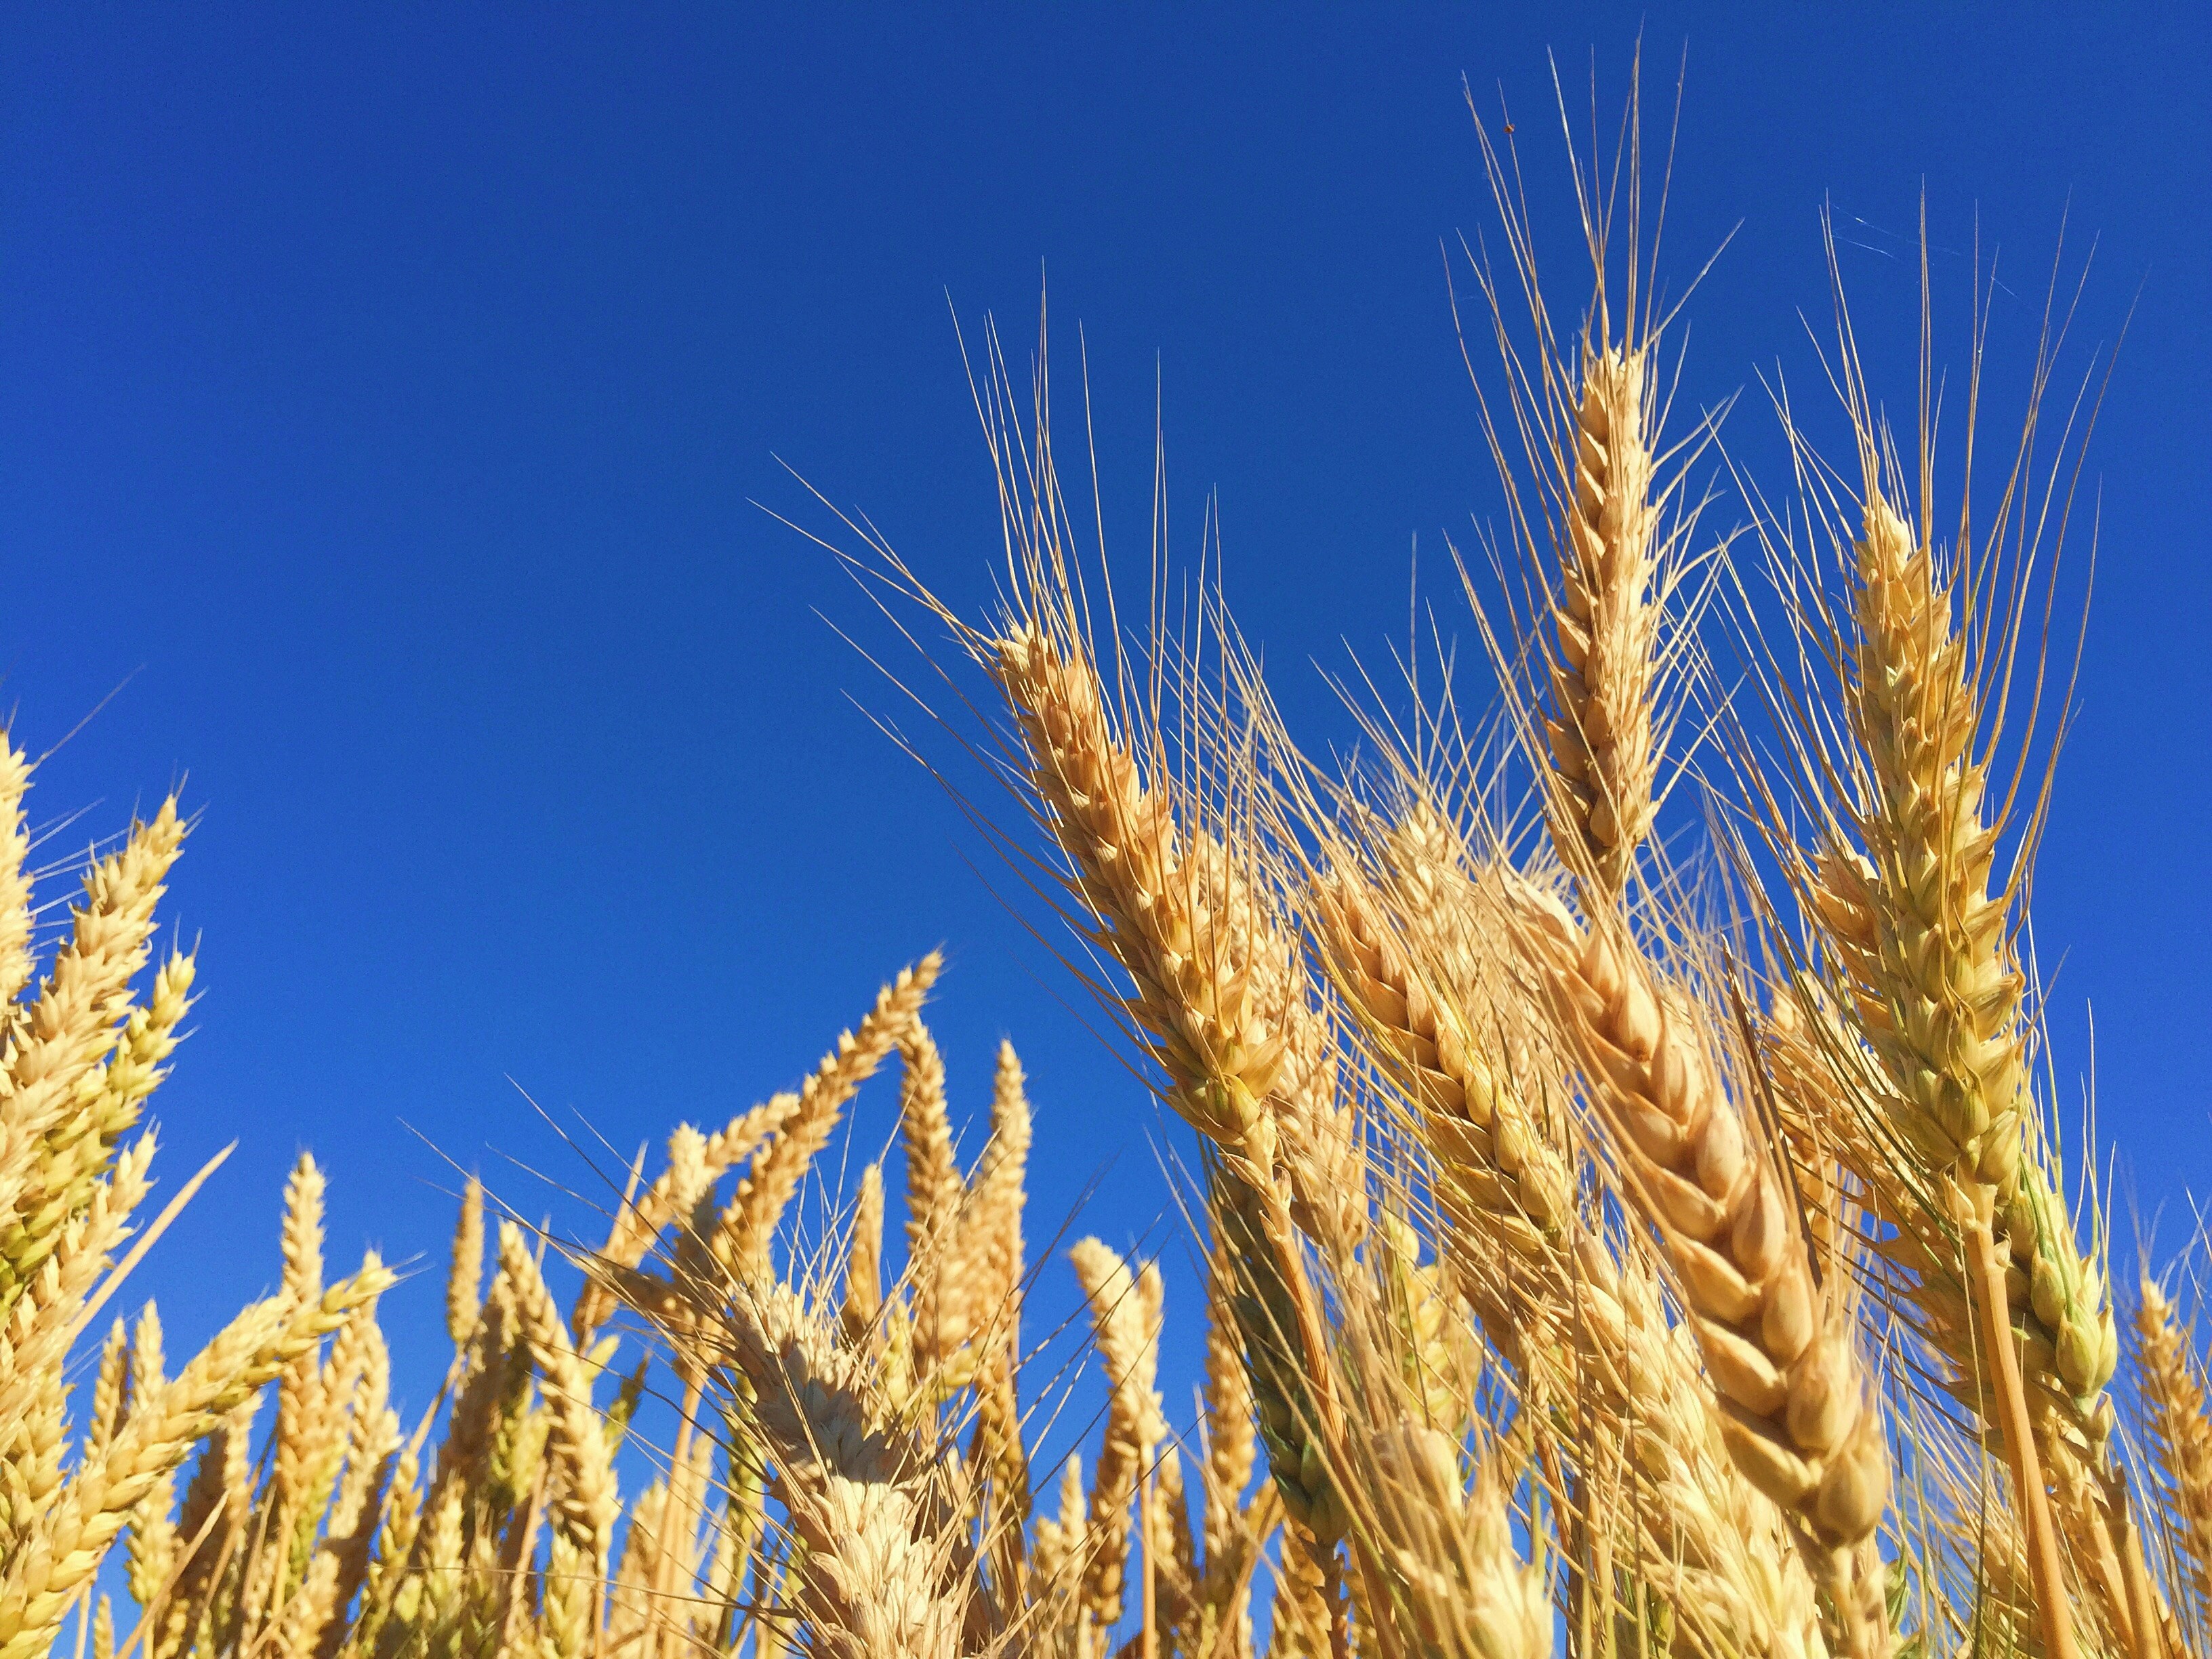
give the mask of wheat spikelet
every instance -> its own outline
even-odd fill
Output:
[[[391,1615],[402,1591],[411,1583],[405,1567],[414,1554],[421,1523],[420,1449],[410,1442],[399,1446],[386,1483],[368,1571],[347,1646],[357,1652],[375,1652],[385,1622]]]
[[[863,1343],[876,1331],[884,1301],[881,1267],[884,1201],[881,1164],[873,1162],[865,1168],[851,1226],[844,1273],[841,1324],[846,1341],[856,1345]]]
[[[1455,1221],[1481,1239],[1484,1257],[1539,1257],[1571,1218],[1574,1184],[1564,1160],[1534,1125],[1515,1090],[1484,1057],[1492,1046],[1481,1010],[1461,1012],[1454,1000],[1431,989],[1362,883],[1338,875],[1319,889],[1315,910],[1333,981],[1361,1018],[1383,1067],[1419,1117],[1420,1131],[1443,1182],[1441,1201]],[[1515,1340],[1511,1315],[1501,1305],[1491,1322],[1501,1342]],[[1469,1014],[1478,1025],[1461,1029]]]
[[[1867,994],[1869,1037],[1894,1075],[1913,1082],[1895,1105],[1901,1126],[1941,1168],[1999,1188],[1999,1208],[2008,1200],[2020,1156],[2020,1100],[2025,1091],[2021,981],[2008,960],[2005,906],[1988,894],[1996,833],[1981,822],[1985,771],[1973,754],[1981,708],[1969,678],[1966,640],[1951,628],[1952,592],[1936,582],[1931,556],[1871,479],[1856,554],[1856,673],[1849,702],[1875,797],[1856,817],[1869,846],[1869,866],[1829,860],[1835,936]]]
[[[147,1006],[131,1009],[103,1073],[100,1097],[84,1121],[76,1146],[75,1176],[79,1184],[91,1178],[102,1156],[120,1135],[137,1121],[142,1107],[166,1076],[161,1064],[175,1052],[178,1029],[192,1006],[191,992],[198,970],[194,957],[175,951],[157,969]]]
[[[78,1085],[83,1097],[51,1129],[45,1140],[44,1201],[24,1219],[30,1237],[52,1241],[58,1218],[82,1213],[119,1139],[139,1121],[144,1103],[166,1075],[161,1065],[174,1050],[177,1028],[189,1010],[195,964],[190,957],[175,953],[157,970],[147,1006],[128,1008],[113,1048],[95,1077],[88,1074]],[[25,1258],[35,1261],[39,1251],[34,1247]]]

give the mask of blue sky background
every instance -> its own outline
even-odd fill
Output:
[[[167,915],[204,942],[198,1028],[160,1100],[170,1183],[234,1136],[241,1149],[143,1273],[181,1349],[272,1279],[283,1171],[302,1146],[330,1169],[333,1255],[371,1243],[431,1267],[389,1301],[404,1389],[419,1401],[444,1363],[438,1306],[451,1176],[409,1122],[532,1212],[558,1203],[488,1148],[589,1182],[507,1080],[627,1147],[791,1085],[894,967],[942,941],[952,962],[936,1012],[963,1108],[981,1110],[1000,1033],[1024,1048],[1040,1116],[1031,1236],[1048,1237],[1095,1178],[1085,1226],[1125,1243],[1164,1210],[1155,1113],[1087,1027],[1074,988],[970,867],[980,851],[939,787],[863,718],[893,698],[829,620],[881,640],[871,608],[823,553],[747,504],[810,513],[772,453],[875,521],[948,597],[980,605],[998,532],[945,299],[1029,342],[1043,269],[1058,320],[1086,328],[1114,544],[1141,583],[1155,368],[1181,524],[1218,490],[1231,600],[1295,716],[1324,735],[1343,720],[1310,668],[1402,635],[1407,556],[1496,505],[1448,314],[1440,240],[1492,224],[1459,78],[1510,94],[1540,203],[1566,199],[1545,52],[1580,87],[1594,47],[1611,109],[1640,22],[1662,87],[1689,49],[1667,268],[1677,285],[1741,222],[1692,310],[1685,398],[1712,404],[1778,358],[1802,380],[1826,295],[1815,212],[1832,199],[1879,381],[1910,398],[1912,220],[1924,180],[1942,284],[1962,303],[1973,219],[2006,251],[1996,344],[2017,370],[2063,214],[2076,251],[2099,241],[2078,337],[2107,343],[2136,307],[2094,452],[2104,537],[2081,708],[2036,895],[2067,1088],[2086,1073],[2093,1005],[2102,1121],[2146,1210],[2212,1186],[2200,1029],[2212,992],[2203,851],[2212,786],[2207,519],[2211,43],[2202,8],[1652,5],[1581,8],[534,8],[10,9],[0,58],[0,665],[19,742],[44,751],[128,677],[129,685],[40,773],[38,811],[109,830],[182,775],[203,817]],[[1559,306],[1579,305],[1575,246],[1553,239]],[[1729,428],[1755,454],[1771,424],[1747,398]],[[872,1143],[891,1122],[883,1086],[860,1109]]]

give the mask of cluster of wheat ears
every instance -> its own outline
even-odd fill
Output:
[[[1912,466],[1900,463],[1844,324],[1829,363],[1848,458],[1832,465],[1778,397],[1794,465],[1786,498],[1758,491],[1698,423],[1668,437],[1666,327],[1635,257],[1641,166],[1632,131],[1617,171],[1573,174],[1597,284],[1577,328],[1553,328],[1510,154],[1486,146],[1510,254],[1472,263],[1499,368],[1475,376],[1506,511],[1468,586],[1498,696],[1464,722],[1449,684],[1365,712],[1357,757],[1325,768],[1296,749],[1218,603],[1121,622],[1054,470],[1043,362],[1019,401],[994,340],[976,382],[1004,511],[1006,605],[981,624],[952,614],[872,534],[861,562],[951,633],[943,684],[989,684],[981,741],[1028,811],[984,817],[1072,923],[1083,970],[1198,1152],[1182,1174],[1205,1276],[1203,1390],[1194,1414],[1162,1400],[1163,1275],[1093,1238],[1072,1249],[1108,1400],[1089,1460],[1031,1468],[1060,1389],[1023,1370],[1029,1098],[1013,1049],[1001,1051],[981,1152],[963,1170],[940,1055],[921,1018],[938,959],[902,971],[799,1086],[636,1165],[597,1244],[498,1221],[471,1181],[453,1248],[445,1385],[410,1425],[390,1397],[379,1261],[325,1280],[319,1170],[303,1158],[286,1193],[280,1285],[173,1373],[153,1307],[94,1337],[118,1287],[198,1182],[146,1223],[153,1136],[138,1127],[190,1004],[191,957],[150,965],[156,902],[187,828],[173,800],[90,867],[67,935],[40,950],[21,751],[0,776],[0,1654],[678,1657],[700,1653],[878,1659],[1478,1656],[2179,1655],[2212,1648],[2212,1425],[2184,1276],[2141,1269],[2125,1376],[2092,1146],[2077,1137],[2068,1176],[2024,936],[2026,872],[2049,788],[2027,736],[2043,690],[2033,574],[2062,535],[2080,444],[2023,436],[1995,491],[1938,481],[1926,375]],[[858,1090],[896,1062],[904,1239],[887,1251],[881,1162],[804,1242],[789,1218]],[[1705,537],[1715,489],[1685,483],[1704,457],[1746,509],[1747,534]],[[623,1445],[646,1391],[675,1405],[667,1443]],[[1662,805],[1695,793],[1703,817],[1662,839]]]

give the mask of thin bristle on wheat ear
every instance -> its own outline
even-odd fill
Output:
[[[1785,1165],[1725,1093],[1686,995],[1654,982],[1645,960],[1601,921],[1585,933],[1549,896],[1531,890],[1527,907],[1529,935],[1637,1205],[1661,1237],[1690,1311],[1715,1390],[1722,1435],[1741,1469],[1799,1521],[1814,1571],[1833,1601],[1840,1647],[1855,1656],[1886,1655],[1893,1641],[1875,1532],[1887,1505],[1890,1476],[1883,1418],[1858,1363],[1853,1310],[1841,1301],[1832,1269],[1817,1284],[1795,1195],[1783,1185]]]

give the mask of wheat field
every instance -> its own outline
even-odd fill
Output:
[[[324,1172],[303,1156],[282,1199],[280,1288],[185,1358],[126,1279],[210,1169],[152,1212],[153,1133],[143,1125],[193,999],[191,956],[156,957],[159,900],[190,825],[174,799],[89,862],[66,929],[41,933],[21,750],[0,769],[0,1659],[491,1656],[888,1659],[1540,1659],[1540,1656],[2166,1656],[2212,1651],[2212,1427],[2190,1265],[2116,1245],[2099,1146],[2061,1116],[2029,937],[2029,878],[2069,690],[2043,608],[2073,507],[2087,426],[2057,329],[2033,343],[2028,407],[1970,466],[1940,465],[1929,386],[1870,385],[1839,293],[1819,399],[1771,398],[1790,464],[1753,478],[1709,420],[1673,410],[1680,330],[1647,268],[1646,168],[1632,106],[1621,149],[1574,173],[1585,254],[1571,313],[1554,317],[1509,139],[1485,134],[1504,255],[1470,258],[1465,337],[1503,510],[1461,562],[1482,670],[1356,699],[1364,741],[1348,762],[1301,747],[1219,597],[1120,606],[1054,462],[1043,348],[1018,380],[992,335],[974,374],[1004,522],[1000,608],[962,616],[863,523],[841,545],[965,701],[945,726],[999,771],[1007,793],[969,804],[1065,925],[1057,946],[1196,1149],[1176,1172],[1205,1294],[1170,1308],[1159,1265],[1085,1237],[1068,1249],[1105,1408],[1074,1458],[1036,1463],[1067,1382],[1042,1371],[1025,1165],[1054,1131],[1006,1045],[968,1158],[926,1011],[939,957],[901,969],[801,1082],[715,1128],[678,1126],[590,1233],[530,1227],[471,1180],[452,1240],[444,1385],[403,1413],[377,1310],[395,1275],[374,1256],[335,1277],[323,1257]],[[900,1147],[842,1189],[825,1158],[876,1074]],[[1170,1318],[1205,1355],[1200,1410],[1170,1411],[1158,1371]],[[665,1444],[632,1431],[647,1398],[675,1405]]]

